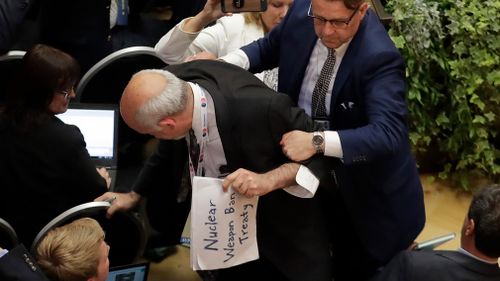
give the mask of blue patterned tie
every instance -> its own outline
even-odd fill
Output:
[[[311,113],[312,117],[326,117],[326,107],[325,102],[328,89],[332,76],[336,60],[335,51],[334,49],[328,48],[328,56],[321,70],[320,75],[316,83],[313,91]]]

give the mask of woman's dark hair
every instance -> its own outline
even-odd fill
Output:
[[[24,55],[21,68],[15,76],[15,79],[7,93],[7,97],[5,107],[3,111],[6,121],[17,128],[22,128],[26,129],[30,127],[41,123],[53,114],[49,112],[48,108],[55,94],[60,91],[65,91],[74,87],[78,81],[80,72],[79,66],[77,62],[74,58],[58,49],[42,44],[38,44],[34,46]]]

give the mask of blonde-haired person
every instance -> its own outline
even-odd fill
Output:
[[[159,40],[155,47],[157,53],[167,64],[174,64],[189,60],[198,53],[205,52],[212,53],[216,57],[222,57],[228,53],[248,44],[262,37],[280,23],[285,16],[293,0],[268,0],[267,10],[263,12],[258,12],[235,14],[223,13],[220,6],[220,0],[208,0],[203,9],[196,16],[184,19]],[[256,74],[258,78],[264,81],[267,85],[273,89],[277,90],[277,68],[272,70]],[[216,20],[214,25],[206,27],[208,25]]]
[[[109,263],[108,256],[110,247],[106,244],[104,231],[96,220],[89,218],[81,218],[70,223],[56,228],[48,232],[37,247],[37,261],[40,267],[52,281],[105,281],[109,272]]]

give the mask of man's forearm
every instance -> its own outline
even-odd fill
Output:
[[[294,163],[286,163],[264,174],[272,184],[272,190],[274,190],[291,186],[296,185],[296,176],[298,171],[300,167],[300,164]]]

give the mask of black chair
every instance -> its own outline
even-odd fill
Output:
[[[144,46],[136,46],[119,50],[105,57],[96,64],[83,76],[76,89],[76,101],[84,103],[118,104],[123,91],[133,74],[144,69],[160,69],[165,67],[166,63],[161,60],[156,54],[153,48]],[[120,116],[118,130],[119,134],[118,145],[118,168],[120,172],[118,174],[118,182],[121,186],[122,179],[119,179],[125,174],[121,171],[128,169],[132,170],[131,174],[137,174],[137,166],[141,166],[144,159],[143,153],[144,145],[151,137],[137,133],[128,127]],[[134,175],[128,178],[134,178]]]
[[[428,251],[433,250],[437,247],[455,238],[456,234],[452,232],[448,234],[437,237],[423,242],[417,243],[414,249],[414,250],[419,251]]]
[[[24,51],[10,51],[6,54],[0,56],[0,106],[5,102],[5,93],[14,77],[15,73],[18,72],[21,66],[22,60],[26,52]]]
[[[128,264],[136,262],[143,254],[146,238],[146,233],[143,221],[134,213],[130,212],[117,212],[110,219],[106,218],[106,211],[111,204],[107,202],[89,202],[74,207],[62,213],[47,224],[36,236],[31,246],[31,253],[36,256],[36,250],[43,237],[52,229],[56,227],[61,226],[82,217],[90,217],[98,221],[106,233],[106,241],[110,247],[110,251],[109,256],[110,266],[116,266]]]
[[[1,218],[0,219],[0,247],[7,249],[11,249],[15,247],[19,242],[18,243],[18,238],[16,233],[12,226],[6,221]]]
[[[125,87],[133,74],[143,69],[158,68],[163,68],[167,65],[156,54],[153,48],[144,46],[134,46],[115,51],[101,60],[88,70],[82,78],[76,88],[76,101],[86,103],[118,103],[122,93]]]

